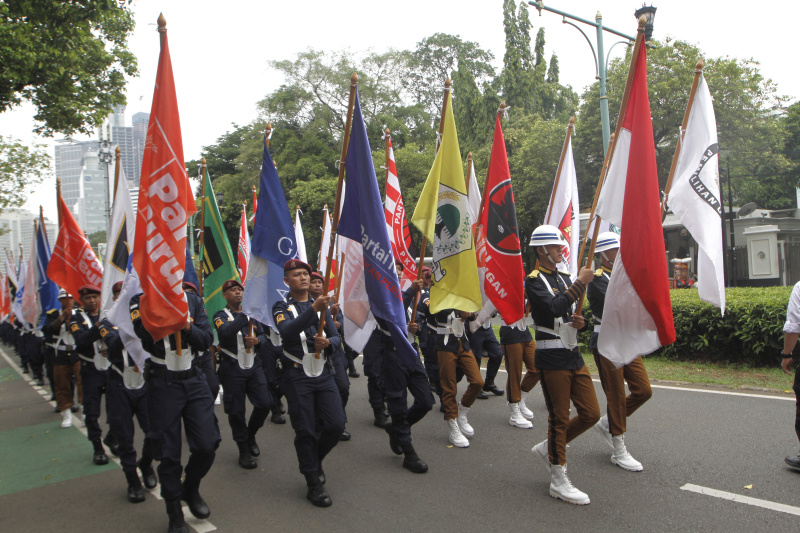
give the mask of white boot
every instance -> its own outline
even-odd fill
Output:
[[[469,447],[469,442],[467,438],[463,435],[460,429],[456,419],[446,420],[450,430],[449,435],[449,439],[450,443],[457,447]]]
[[[541,460],[548,472],[552,471],[551,470],[551,465],[549,459],[549,455],[547,447],[548,442],[549,441],[545,440],[540,443],[534,446],[531,451],[533,452],[535,456]]]
[[[634,472],[638,472],[643,470],[642,464],[634,459],[627,451],[624,441],[624,435],[612,436],[614,451],[611,458],[612,463],[626,470]]]
[[[567,476],[567,467],[559,465],[552,465],[551,470],[551,474],[550,495],[555,498],[560,499],[566,502],[578,505],[586,505],[590,503],[588,495],[575,488]]]
[[[62,419],[61,428],[67,428],[72,427],[72,414],[69,408],[68,408],[61,411]]]
[[[531,421],[534,417],[534,413],[528,409],[526,403],[526,399],[529,394],[530,393],[522,391],[521,394],[521,399],[519,403],[519,408],[522,416]]]
[[[459,401],[458,408],[458,412],[457,423],[460,430],[463,435],[467,437],[472,437],[474,434],[474,430],[468,421],[467,416],[470,408],[463,406]]]
[[[609,426],[608,417],[609,416],[605,415],[593,426],[596,431],[602,436],[607,444],[613,449],[614,445],[610,431]]]
[[[509,420],[509,424],[512,426],[526,429],[532,427],[532,423],[530,421],[523,417],[520,411],[520,403],[508,403],[511,413]]]

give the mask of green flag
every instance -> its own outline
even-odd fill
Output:
[[[225,281],[232,279],[241,280],[235,265],[231,247],[225,231],[223,227],[219,210],[209,174],[206,170],[205,183],[203,243],[201,247],[202,268],[203,272],[203,294],[205,305],[209,318],[213,318],[214,314],[226,306],[226,302],[222,294],[222,286]]]

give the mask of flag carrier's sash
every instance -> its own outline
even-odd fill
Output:
[[[168,343],[168,336],[161,340],[165,353],[164,359],[151,355],[150,359],[155,362],[166,366],[167,370],[175,372],[181,372],[190,370],[192,367],[193,353],[188,349],[180,355],[178,355],[176,350],[170,349],[170,345]]]
[[[90,359],[80,354],[78,355],[83,361],[92,362],[97,370],[102,372],[108,370],[111,364],[107,357],[102,354],[103,347],[102,346],[101,341],[94,341],[92,344],[94,352],[94,356]],[[92,323],[88,316],[84,311],[80,311],[80,314],[86,323],[91,327]]]
[[[139,369],[136,365],[132,366],[128,365],[128,354],[127,350],[123,348],[122,352],[123,362],[123,369],[121,372],[114,364],[110,367],[122,377],[124,387],[129,390],[136,390],[140,389],[144,386],[145,382],[144,374]]]
[[[552,329],[537,325],[536,330],[556,336],[558,336],[563,346],[548,346],[553,341],[543,340],[537,342],[537,347],[544,349],[561,347],[572,350],[578,346],[577,336],[578,332],[571,324],[571,322],[565,322],[562,317],[554,317],[554,328]],[[551,292],[554,291],[545,276],[539,276]],[[575,304],[574,301],[570,310],[575,313]],[[557,277],[560,274],[556,272]]]
[[[237,342],[237,353],[233,353],[225,349],[220,346],[220,350],[225,354],[235,360],[236,360],[240,368],[244,370],[247,370],[253,367],[255,358],[255,350],[251,348],[251,353],[247,353],[247,350],[244,344],[242,331],[238,331],[236,336]],[[231,322],[234,318],[230,310],[226,307],[224,310],[228,316]]]
[[[309,351],[306,335],[304,331],[300,331],[300,338],[304,356],[301,360],[284,350],[284,355],[289,359],[302,366],[305,374],[309,377],[318,377],[323,371],[327,360],[324,356],[317,358],[315,352]],[[295,317],[299,316],[298,310],[294,304],[290,304],[288,307]]]

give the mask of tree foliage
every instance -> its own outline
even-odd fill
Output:
[[[26,101],[32,102],[36,108],[37,133],[50,136],[57,132],[66,134],[89,133],[104,120],[114,106],[124,104],[125,75],[132,76],[137,73],[135,56],[127,49],[127,40],[134,26],[133,13],[117,0],[78,0],[67,2],[52,0],[0,1],[0,114]]]
[[[10,207],[20,207],[28,199],[22,192],[30,186],[40,183],[49,172],[51,165],[51,160],[46,145],[36,145],[29,147],[22,144],[15,138],[0,136],[0,210]]]

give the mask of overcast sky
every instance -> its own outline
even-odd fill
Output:
[[[267,67],[268,60],[292,59],[304,49],[364,51],[370,50],[411,49],[422,39],[438,32],[456,34],[492,52],[499,72],[504,51],[502,0],[405,0],[401,2],[384,2],[373,0],[308,0],[301,2],[275,2],[187,0],[133,0],[137,26],[128,47],[138,57],[140,76],[129,83],[127,117],[138,111],[150,112],[159,48],[155,22],[161,9],[166,18],[183,134],[184,154],[187,161],[199,157],[203,146],[214,144],[219,136],[232,129],[232,122],[243,126],[257,117],[256,103],[283,83],[283,76]],[[656,1],[655,40],[670,37],[695,43],[709,57],[753,58],[761,62],[761,74],[777,83],[779,94],[790,96],[790,103],[800,98],[800,77],[796,47],[789,41],[792,34],[785,25],[800,21],[800,3],[688,0]],[[596,79],[592,53],[583,37],[575,28],[562,24],[560,15],[531,8],[532,37],[542,25],[545,29],[547,60],[555,50],[560,61],[561,83],[571,85],[579,93]],[[633,12],[642,5],[638,2],[571,0],[551,0],[546,4],[592,21],[599,10],[606,26],[633,36],[637,30]],[[0,115],[0,134],[16,136],[27,143],[35,142],[31,107],[25,107]],[[55,219],[55,187],[52,178],[34,192],[25,207],[35,211],[41,203],[48,218]],[[595,28],[578,23],[595,44]],[[618,39],[606,33],[606,53]],[[622,44],[611,49],[611,58],[625,53]]]

